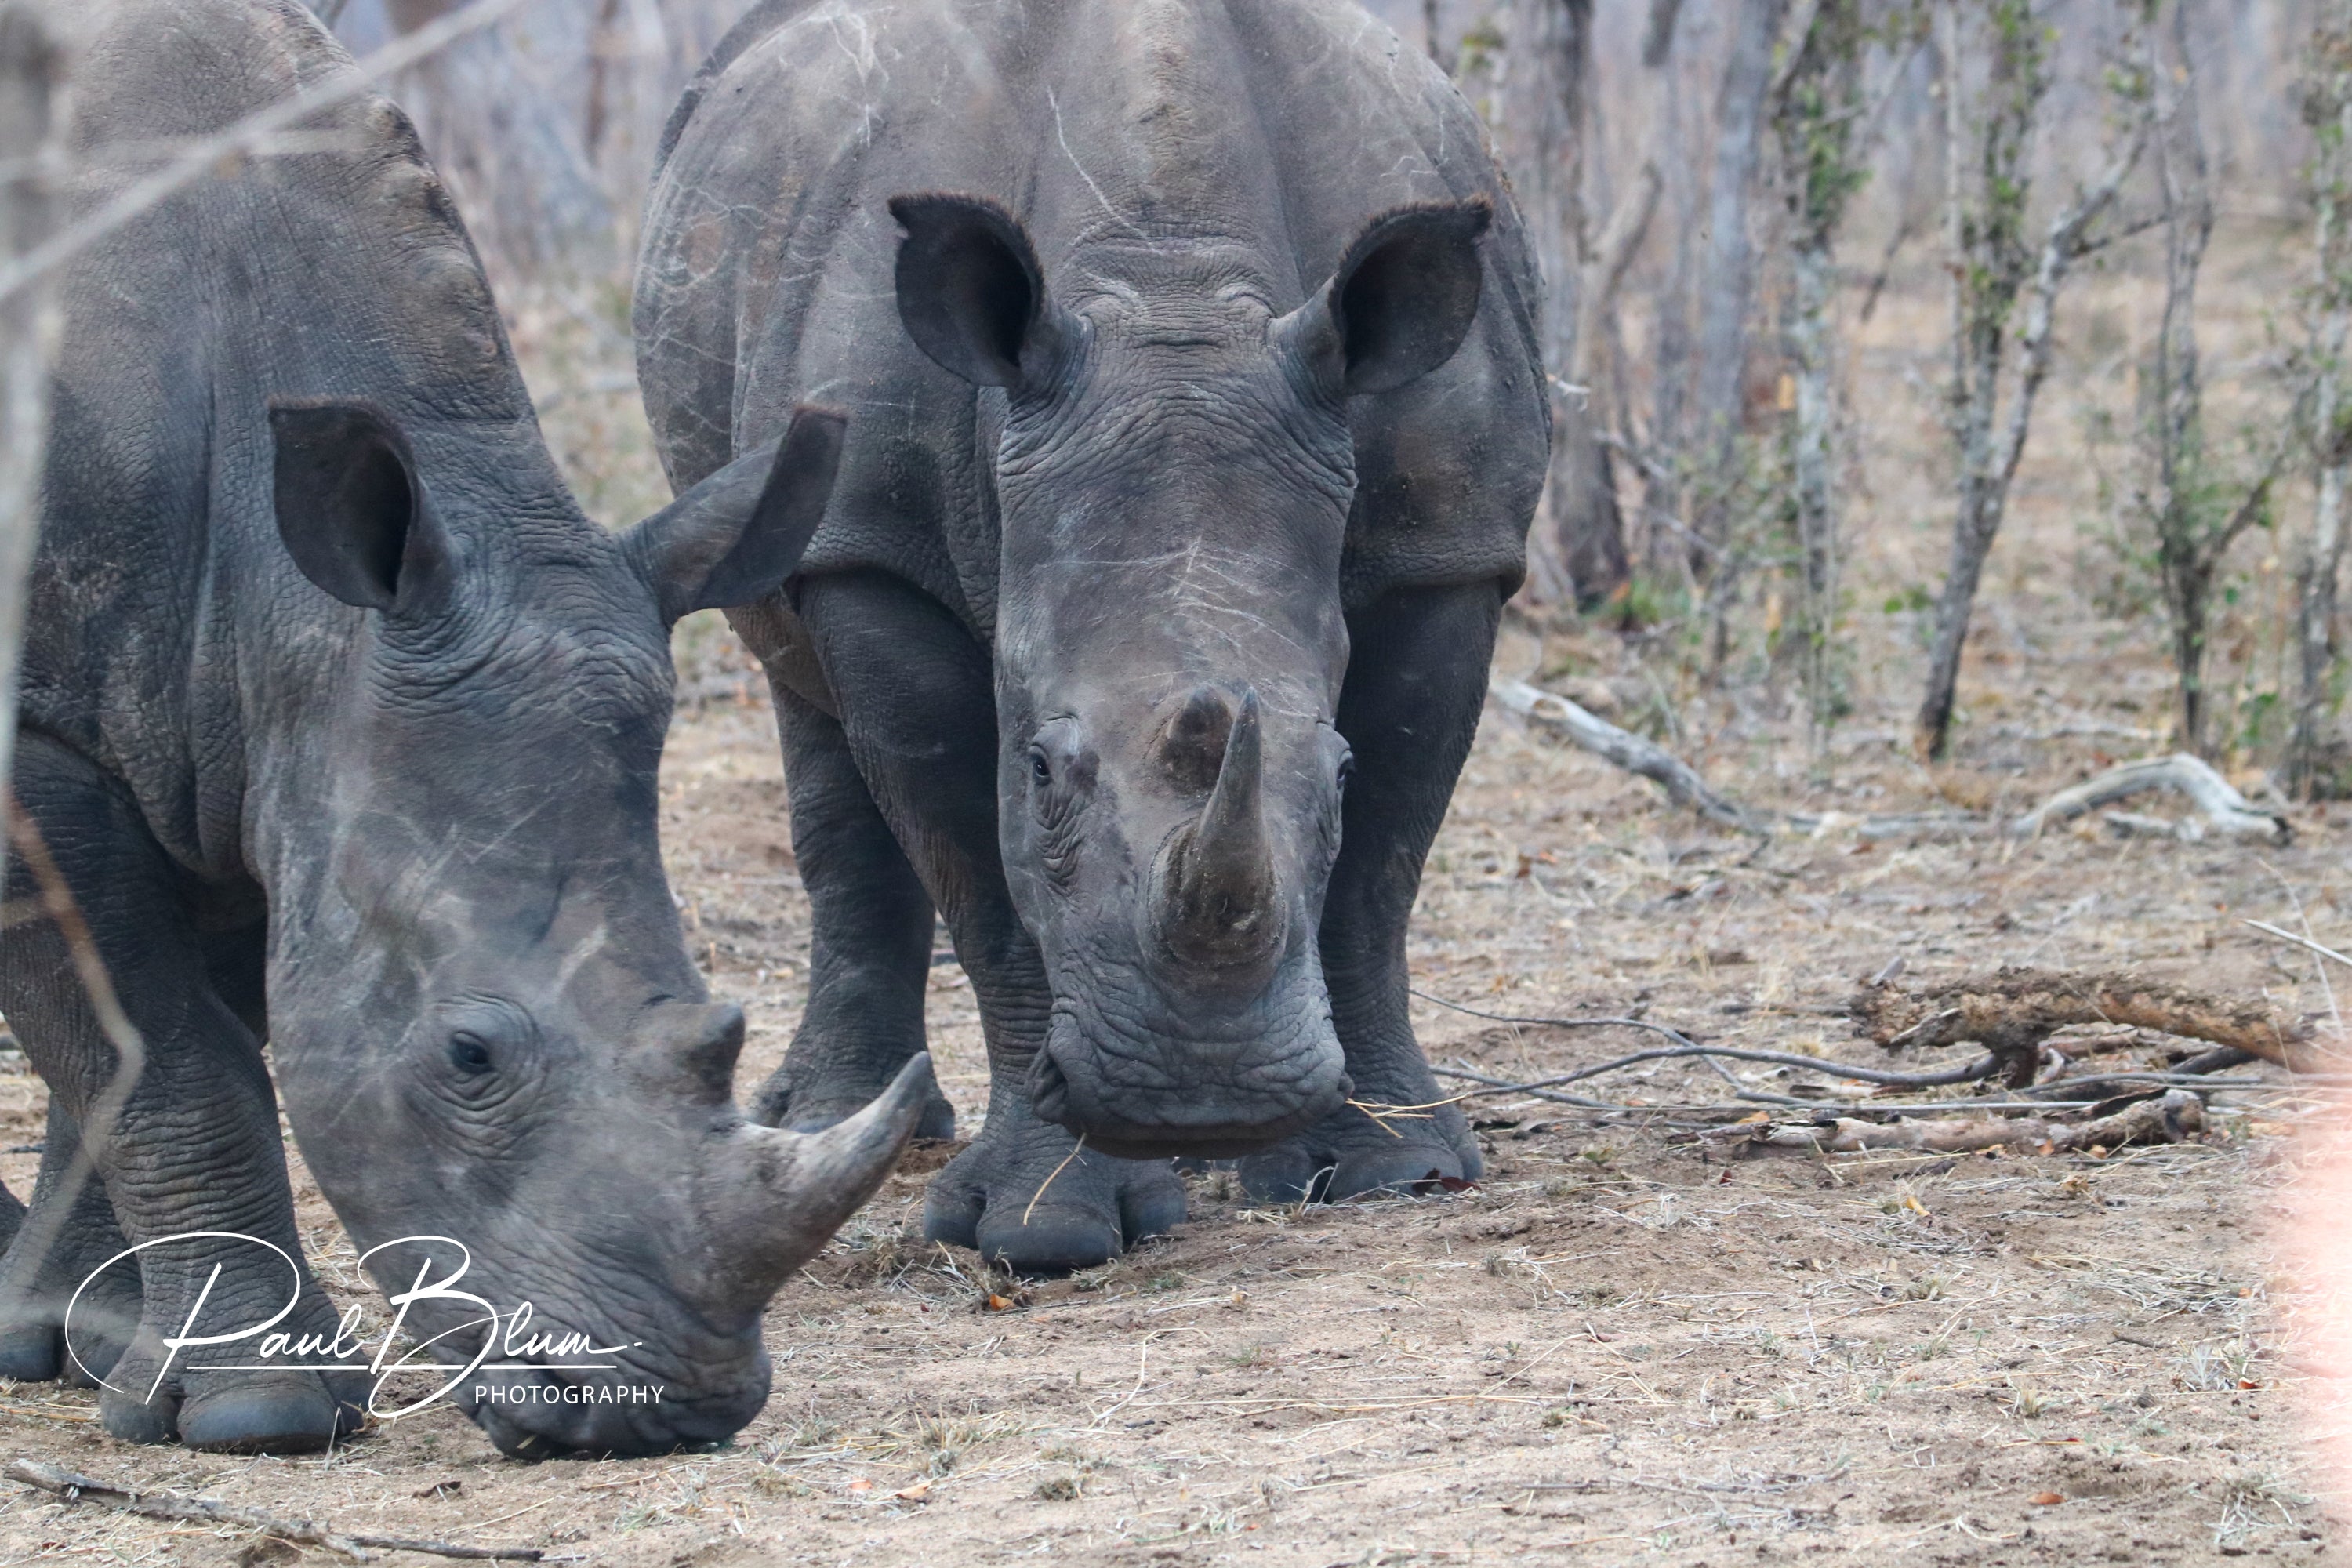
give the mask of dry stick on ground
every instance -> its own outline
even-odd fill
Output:
[[[1570,700],[1498,673],[1490,676],[1489,691],[1507,709],[1524,718],[1540,720],[1564,731],[1579,745],[1625,770],[1654,781],[1677,804],[1723,826],[1751,833],[1769,833],[1769,820],[1714,792],[1693,769],[1655,743],[1606,722]]]
[[[316,1521],[280,1518],[259,1510],[167,1491],[139,1491],[29,1458],[17,1458],[5,1467],[5,1477],[73,1502],[92,1502],[152,1518],[222,1523],[249,1528],[284,1541],[322,1546],[360,1561],[372,1560],[371,1549],[413,1552],[458,1559],[538,1562],[545,1556],[538,1548],[467,1546],[436,1540],[385,1536],[334,1530]]]
[[[2086,1122],[2062,1124],[2033,1118],[1979,1118],[1958,1121],[1917,1122],[1905,1120],[1885,1124],[1841,1117],[1831,1127],[1793,1124],[1723,1129],[1702,1138],[1715,1144],[1746,1142],[1838,1152],[1904,1149],[1946,1153],[1971,1152],[1998,1147],[2063,1152],[2097,1148],[2112,1149],[2137,1142],[2179,1142],[2203,1128],[2203,1107],[2198,1096],[2187,1089],[2173,1089],[2158,1100],[2143,1100],[2115,1114]]]
[[[1557,730],[1580,747],[1664,787],[1672,800],[1718,824],[1751,834],[1815,833],[1849,821],[1866,837],[1914,833],[1986,832],[1990,821],[1976,814],[1955,812],[1848,816],[1838,814],[1759,812],[1714,790],[1689,765],[1654,743],[1601,720],[1569,699],[1498,673],[1490,678],[1489,691],[1510,712]],[[2168,788],[2187,795],[2224,837],[2284,844],[2291,835],[2284,818],[2257,809],[2209,764],[2193,755],[2184,754],[2127,763],[2064,790],[2005,826],[2011,836],[2027,837],[2094,809],[2149,791]],[[2176,837],[2200,838],[2203,831],[2169,827]]]
[[[2347,1058],[2322,1046],[2311,1021],[2287,1015],[2266,1002],[2229,998],[2179,987],[2125,973],[2065,973],[2006,966],[1990,976],[1968,976],[1923,988],[1906,989],[1892,984],[1865,985],[1854,994],[1850,1008],[1857,1034],[1890,1049],[1901,1046],[1941,1047],[1966,1041],[1981,1045],[2003,1060],[2012,1088],[2031,1083],[2043,1041],[2062,1027],[2090,1023],[2128,1024],[2233,1048],[2298,1073],[2343,1069]]]
[[[2287,823],[2278,816],[2258,810],[2206,762],[2187,752],[2125,763],[2054,795],[2038,807],[2010,823],[2009,832],[2015,837],[2033,837],[2045,827],[2137,795],[2158,789],[2169,789],[2189,796],[2216,830],[2224,836],[2284,845],[2291,836]]]
[[[1596,1111],[1638,1111],[1653,1108],[1591,1100],[1558,1092],[1559,1087],[1653,1060],[1691,1058],[1758,1061],[1820,1070],[1850,1079],[1894,1088],[1935,1088],[1979,1081],[2001,1068],[2008,1058],[1990,1052],[1962,1066],[1927,1073],[1896,1072],[1831,1058],[1757,1049],[1702,1045],[1664,1025],[1621,1016],[1563,1017],[1505,1016],[1474,1008],[1413,989],[1410,994],[1450,1010],[1493,1022],[1537,1027],[1626,1027],[1660,1034],[1676,1045],[1633,1053],[1560,1075],[1523,1081],[1497,1078],[1463,1066],[1431,1068],[1434,1074],[1483,1086],[1454,1098],[1460,1100],[1519,1093]],[[2244,1080],[2212,1081],[2203,1076],[2258,1058],[2252,1053],[2225,1046],[2182,1061],[2172,1072],[2103,1072],[2046,1082],[2029,1092],[2076,1096],[2096,1086],[2116,1085],[2135,1089],[2210,1082],[2216,1088],[2270,1087]],[[2021,1100],[1887,1103],[1868,1109],[1888,1112],[2034,1107],[2047,1101]],[[1828,1103],[1738,1089],[1738,1098],[1815,1110]],[[1879,1005],[1880,989],[1865,989],[1854,1005]],[[2039,1066],[2043,1034],[2031,1040],[2032,1062]],[[2023,1049],[2023,1037],[2003,1037],[2003,1044]]]

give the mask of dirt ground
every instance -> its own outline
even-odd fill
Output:
[[[1218,1174],[1198,1179],[1181,1233],[1091,1274],[1018,1288],[918,1238],[921,1182],[950,1151],[922,1148],[769,1314],[774,1397],[723,1449],[639,1461],[512,1463],[446,1409],[397,1422],[318,1459],[241,1459],[128,1447],[102,1436],[89,1395],[43,1385],[0,1388],[0,1452],[360,1531],[541,1547],[551,1560],[653,1565],[1000,1562],[1387,1564],[1470,1562],[2201,1563],[2226,1556],[2326,1561],[2351,1515],[2310,1458],[2346,1398],[2304,1349],[2306,1298],[2273,1227],[2323,1103],[2283,1088],[2219,1095],[2205,1141],[2092,1158],[1711,1152],[1675,1107],[1728,1104],[1735,1086],[1706,1068],[1664,1062],[1579,1086],[1636,1109],[1604,1115],[1508,1095],[1473,1101],[1490,1166],[1475,1192],[1328,1208],[1253,1208]],[[2012,963],[2116,966],[2327,1010],[2311,963],[2241,923],[2254,916],[2344,939],[2352,807],[2300,808],[2284,850],[2113,837],[2097,823],[2035,841],[1866,842],[1847,829],[1759,847],[1705,831],[1635,782],[1491,711],[1431,868],[1411,945],[1417,986],[1430,996],[1509,1015],[1641,1015],[1711,1040],[1877,1060],[1837,1014],[1853,982],[1902,957],[1916,976]],[[2085,608],[2087,473],[2065,422],[2113,369],[2088,353],[2069,361],[1985,592],[1954,766],[1925,771],[1898,744],[1919,669],[1916,613],[1877,608],[1937,573],[1942,542],[1931,385],[1937,300],[1925,273],[1895,289],[1853,356],[1871,428],[1861,447],[1852,631],[1858,710],[1820,778],[1770,671],[1705,690],[1665,634],[1509,630],[1498,661],[1613,708],[1756,802],[1867,811],[2015,808],[2113,760],[2161,747],[2167,688],[2155,625]],[[662,792],[672,873],[716,989],[751,1011],[746,1087],[776,1063],[802,1004],[807,935],[770,716],[722,626],[681,628],[686,693]],[[552,433],[593,506],[621,519],[659,497],[608,317],[554,304],[520,319]],[[255,1564],[330,1555],[234,1530],[142,1519],[0,1488],[0,1564],[50,1558]],[[1633,1033],[1499,1026],[1423,1002],[1415,1012],[1433,1060],[1528,1079],[1638,1048]],[[949,955],[932,972],[933,1051],[967,1132],[984,1103],[983,1060],[968,985]],[[43,1090],[21,1070],[0,1080],[0,1178],[28,1187]],[[336,1291],[360,1288],[341,1228],[298,1171],[312,1255]],[[2119,277],[2089,288],[2075,317],[2134,339],[2144,293]],[[1854,1094],[1824,1068],[1733,1069],[1748,1091]],[[2257,289],[2216,324],[2216,363],[2260,336]],[[2257,537],[2244,571],[2253,596],[2282,580]]]

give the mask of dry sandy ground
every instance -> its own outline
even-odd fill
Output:
[[[1615,1123],[1510,1096],[1480,1103],[1493,1166],[1477,1193],[1307,1211],[1253,1209],[1212,1175],[1181,1236],[1093,1275],[1016,1289],[913,1239],[925,1150],[770,1313],[776,1393],[761,1418],[724,1450],[648,1461],[515,1465],[446,1411],[400,1422],[323,1459],[229,1459],[125,1447],[96,1431],[86,1394],[26,1386],[0,1394],[0,1451],[362,1530],[535,1546],[594,1563],[900,1563],[933,1558],[1341,1563],[1486,1560],[1549,1551],[1594,1561],[2199,1562],[2237,1553],[2312,1559],[2335,1530],[2297,1427],[2315,1391],[2289,1352],[2292,1292],[2263,1229],[2294,1152],[2294,1102],[2270,1093],[2205,1142],[2095,1159],[1707,1154],[1645,1111]],[[1601,766],[1491,719],[1442,847],[1413,949],[1424,991],[1513,1012],[1619,1013],[1635,1007],[1714,1039],[1867,1053],[1829,1016],[1854,976],[1905,952],[1915,965],[2135,963],[2208,983],[2301,995],[2310,972],[2243,931],[2239,914],[2284,915],[2289,885],[2326,918],[2349,834],[2319,818],[2277,857],[2066,836],[2027,847],[1746,845],[1701,837]],[[806,921],[779,811],[781,782],[765,710],[719,701],[680,723],[665,794],[676,874],[720,989],[754,1003],[751,1073],[777,1058],[794,1014]],[[268,1561],[250,1532],[165,1525],[17,1494],[0,1499],[0,1554],[160,1562]],[[1514,1030],[1424,1007],[1432,1056],[1530,1076],[1635,1047],[1623,1031]],[[943,962],[934,978],[939,1058],[950,1093],[969,1118],[983,1098],[978,1035],[960,971]],[[1654,1105],[1723,1100],[1722,1081],[1675,1063],[1601,1081]],[[305,1215],[329,1275],[352,1285],[349,1247],[314,1194]],[[9,1143],[37,1137],[36,1083],[6,1079]],[[0,1165],[19,1184],[33,1161],[19,1152]]]

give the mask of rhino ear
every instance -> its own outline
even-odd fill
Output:
[[[673,622],[695,609],[744,606],[775,591],[796,568],[826,509],[836,476],[846,421],[838,412],[802,405],[779,443],[751,451],[708,478],[632,530],[624,544],[656,591],[666,620]]]
[[[896,287],[900,320],[916,344],[940,367],[976,385],[1014,387],[1034,377],[1050,362],[1068,327],[1066,316],[1049,300],[1033,243],[1019,221],[993,201],[967,195],[910,195],[893,197],[888,208],[906,232],[896,262]]]
[[[1277,338],[1291,344],[1324,383],[1344,396],[1395,391],[1445,363],[1455,353],[1476,316],[1483,286],[1478,243],[1492,221],[1492,204],[1479,196],[1465,203],[1404,206],[1372,220],[1349,247],[1337,272],[1304,305],[1275,324]]]
[[[446,570],[450,557],[446,537],[431,513],[407,437],[388,412],[368,401],[327,399],[272,399],[268,410],[275,447],[274,500],[279,536],[300,570],[323,591],[348,605],[383,611],[415,604]]]

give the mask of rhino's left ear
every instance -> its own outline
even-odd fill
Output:
[[[1301,356],[1323,384],[1343,396],[1392,392],[1444,364],[1455,353],[1476,316],[1483,285],[1478,243],[1492,221],[1492,205],[1483,195],[1462,203],[1407,205],[1373,219],[1352,243],[1330,279],[1296,310],[1274,323],[1275,336]]]
[[[656,590],[665,619],[672,622],[697,609],[735,607],[751,604],[780,587],[797,565],[828,504],[838,467],[846,420],[841,413],[806,406],[797,408],[783,437],[772,448],[762,447],[736,459],[631,530],[624,545]]]
[[[278,397],[267,405],[274,445],[274,507],[281,541],[299,567],[320,589],[348,605],[383,612],[419,614],[439,604],[454,579],[455,549],[432,511],[408,438],[396,419],[381,405],[359,399]]]

